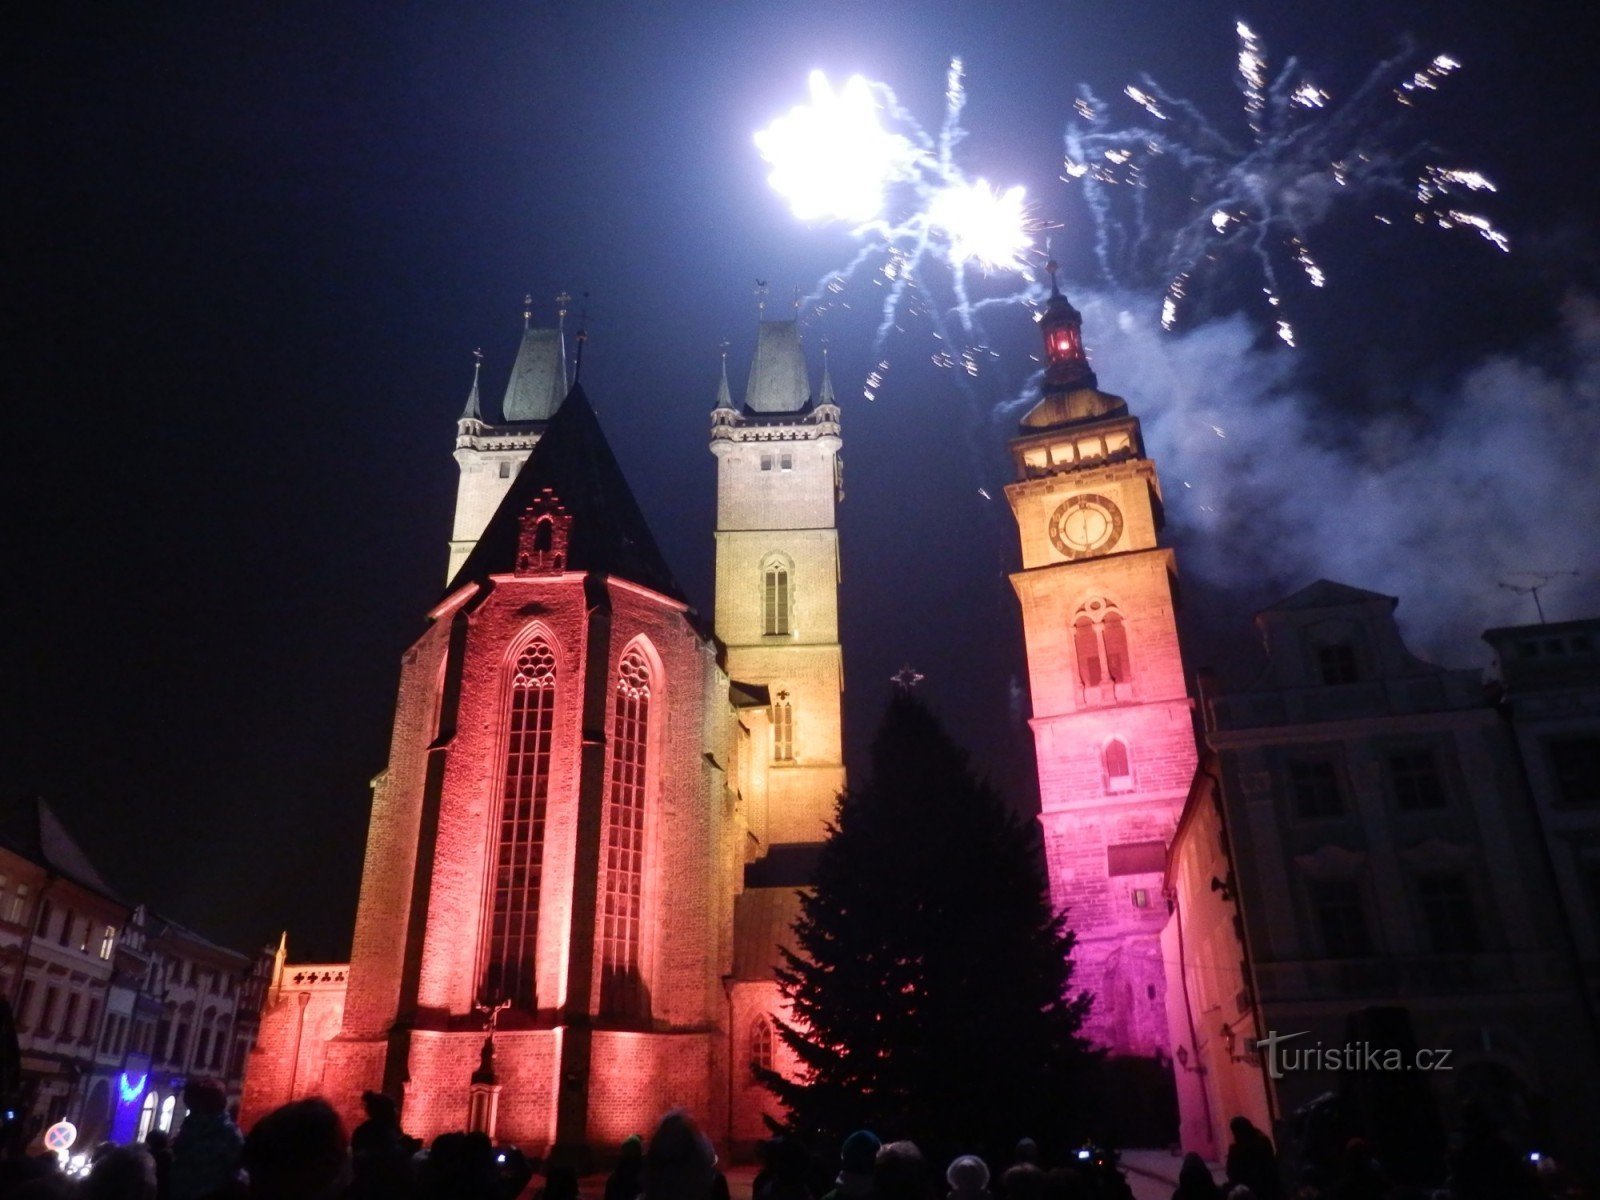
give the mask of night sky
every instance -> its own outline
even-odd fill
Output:
[[[668,558],[702,611],[711,603],[714,462],[705,445],[723,338],[738,397],[755,339],[755,279],[772,281],[771,316],[854,253],[847,230],[803,226],[768,187],[750,134],[802,99],[809,69],[888,81],[925,124],[938,122],[949,55],[967,64],[968,173],[1027,186],[1080,308],[1101,381],[1146,418],[1179,549],[1191,669],[1209,661],[1238,681],[1252,672],[1249,613],[1321,575],[1401,595],[1400,620],[1416,647],[1455,666],[1487,663],[1476,630],[1533,617],[1530,603],[1497,585],[1514,569],[1579,570],[1544,593],[1552,617],[1594,615],[1600,328],[1593,301],[1600,147],[1591,55],[1574,5],[1215,3],[544,4],[42,4],[8,28],[4,77],[6,436],[13,558],[0,787],[49,799],[122,892],[242,948],[289,931],[297,959],[347,954],[372,777],[384,766],[398,660],[441,591],[456,476],[451,439],[481,345],[485,391],[499,398],[519,334],[524,291],[549,323],[558,291],[574,293],[590,333],[583,382]],[[1254,307],[1169,338],[1140,335],[1160,288],[1097,274],[1081,193],[1059,180],[1063,131],[1079,82],[1112,97],[1144,70],[1235,124],[1233,20],[1249,18],[1276,61],[1297,52],[1336,95],[1407,34],[1466,65],[1418,119],[1444,160],[1480,167],[1503,188],[1485,206],[1514,240],[1510,257],[1465,234],[1338,220],[1318,244],[1330,287],[1294,298],[1300,349],[1277,348]],[[1021,305],[988,312],[998,360],[967,389],[930,361],[938,345],[914,322],[890,346],[891,370],[874,403],[861,398],[874,321],[869,284],[807,333],[828,336],[844,417],[847,498],[841,511],[849,762],[858,767],[894,669],[911,662],[954,731],[1022,810],[1035,805],[1014,597],[1015,532],[1001,497],[1011,416],[994,412],[1026,385],[1033,329]],[[1209,410],[1227,436],[1190,436]]]

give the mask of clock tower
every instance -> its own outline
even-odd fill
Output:
[[[1122,398],[1101,392],[1082,346],[1081,317],[1055,284],[1052,262],[1052,294],[1040,321],[1048,361],[1039,401],[1024,418],[1011,446],[1017,479],[1005,488],[1021,539],[1022,569],[1011,577],[1022,608],[1041,799],[1040,818],[1053,901],[1077,932],[1076,982],[1095,997],[1085,1034],[1113,1055],[1151,1058],[1169,1051],[1158,937],[1167,914],[1161,891],[1166,849],[1196,766],[1196,746],[1177,632],[1174,553],[1158,541],[1164,515],[1155,465],[1146,457],[1139,422]]]

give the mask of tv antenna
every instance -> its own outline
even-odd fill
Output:
[[[1531,583],[1515,583],[1504,580],[1499,581],[1500,587],[1518,594],[1532,597],[1540,625],[1546,623],[1539,592],[1555,580],[1568,577],[1577,577],[1580,573],[1575,570],[1557,570],[1555,571],[1529,571],[1512,573],[1511,578],[1515,580],[1531,580]]]

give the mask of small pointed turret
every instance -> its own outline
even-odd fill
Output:
[[[829,368],[829,355],[828,346],[824,342],[823,349],[823,369],[818,398],[818,405],[837,406],[834,389]]]
[[[731,392],[727,372],[727,356],[729,343],[725,341],[720,345],[721,355],[721,366],[717,397],[714,411],[734,411],[731,399]]]
[[[481,348],[473,350],[474,371],[472,384],[466,404],[461,416],[460,421],[483,421],[483,416],[480,397],[479,383],[483,356]]]

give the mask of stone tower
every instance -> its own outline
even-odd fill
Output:
[[[1041,798],[1041,821],[1053,900],[1078,934],[1076,983],[1096,996],[1086,1034],[1114,1055],[1150,1057],[1168,1051],[1159,934],[1167,913],[1161,895],[1165,850],[1196,767],[1195,740],[1175,617],[1175,558],[1158,540],[1164,515],[1155,465],[1145,456],[1139,422],[1121,398],[1100,392],[1081,343],[1081,316],[1055,286],[1041,322],[1048,364],[1040,397],[1011,443],[1017,479],[1005,488],[1020,533],[1022,569],[1011,577],[1022,607]]]
[[[711,449],[718,461],[717,486],[715,633],[727,649],[726,668],[733,681],[766,688],[770,699],[770,765],[765,813],[752,814],[751,827],[764,847],[819,843],[844,780],[841,741],[842,654],[838,628],[839,551],[835,514],[841,477],[839,412],[826,368],[814,402],[795,320],[762,322],[742,412],[732,406],[725,367],[712,420]]]
[[[791,947],[799,888],[809,884],[815,856],[844,784],[841,744],[842,655],[838,630],[839,552],[834,509],[840,497],[840,415],[825,364],[820,389],[813,397],[795,320],[762,322],[743,407],[734,409],[724,363],[709,445],[717,460],[715,635],[723,645],[736,723],[738,776],[731,781],[746,831],[742,890],[735,900],[732,972],[730,980],[730,1141],[736,1153],[747,1153],[769,1132],[762,1117],[782,1117],[774,1097],[755,1080],[753,1066],[795,1067],[775,1037],[773,1018],[787,1016],[774,976],[779,946]]]
[[[478,374],[482,357],[475,366],[473,384],[458,426],[454,455],[459,467],[458,491],[451,538],[447,582],[454,579],[527,458],[568,391],[563,328],[531,328],[531,296],[525,299],[523,335],[498,415],[488,413],[480,397]],[[559,318],[565,318],[565,294],[559,300]]]

